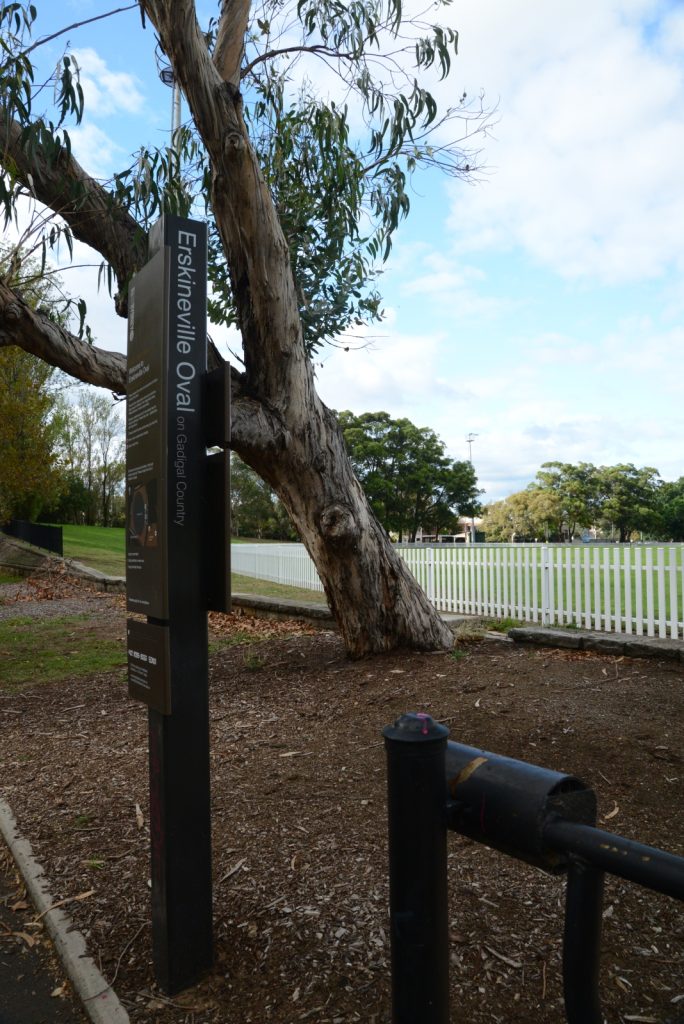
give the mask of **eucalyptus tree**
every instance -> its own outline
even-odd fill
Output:
[[[447,457],[444,443],[431,428],[417,428],[408,418],[393,419],[386,412],[366,413],[357,416],[346,410],[339,417],[345,441],[353,466],[374,511],[385,528],[397,534],[400,539],[415,540],[418,529],[433,533],[454,529],[460,515],[474,516],[481,511],[477,481],[472,465],[467,461],[454,462]]]
[[[400,219],[408,212],[407,178],[422,164],[465,179],[475,174],[478,156],[472,144],[488,126],[488,114],[463,96],[442,112],[425,83],[449,75],[458,40],[456,31],[405,16],[399,0],[260,0],[222,0],[216,20],[200,28],[194,0],[139,0],[141,31],[152,30],[190,109],[191,121],[176,134],[180,159],[166,147],[141,146],[131,164],[102,185],[78,162],[68,129],[83,116],[83,96],[74,59],[66,52],[55,75],[55,107],[43,110],[47,95],[32,63],[40,38],[35,5],[8,2],[0,5],[0,127],[2,131],[0,198],[9,219],[23,196],[31,196],[60,217],[43,221],[42,246],[79,239],[101,254],[103,278],[111,285],[118,314],[126,316],[129,278],[147,259],[147,230],[163,211],[202,216],[209,223],[213,322],[234,323],[242,335],[244,367],[232,377],[232,448],[277,492],[314,560],[349,652],[356,656],[401,645],[449,648],[452,637],[394,552],[354,476],[334,414],[320,400],[315,390],[314,356],[323,343],[336,342],[348,327],[381,315],[375,278]],[[85,327],[73,334],[31,309],[11,283],[0,279],[0,345],[16,344],[78,378],[122,394],[126,392],[126,359],[89,343]],[[314,93],[315,61],[334,73],[339,96],[324,99]]]

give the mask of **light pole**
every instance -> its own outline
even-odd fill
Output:
[[[159,77],[164,84],[172,88],[171,131],[171,142],[170,151],[176,158],[178,169],[180,169],[180,140],[179,133],[181,122],[181,92],[179,84],[170,65],[166,65],[160,66],[160,59],[158,56]]]
[[[469,460],[472,468],[472,445],[475,439],[480,435],[470,432],[465,439],[469,447]],[[476,543],[476,529],[474,515],[471,520],[471,542]]]

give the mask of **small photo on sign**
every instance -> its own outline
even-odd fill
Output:
[[[130,542],[142,548],[156,548],[159,543],[159,527],[157,509],[157,482],[155,478],[128,488],[128,530]]]

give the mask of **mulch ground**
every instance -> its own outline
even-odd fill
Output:
[[[73,900],[68,909],[133,1020],[172,1024],[296,1024],[379,1024],[390,1020],[385,755],[380,729],[407,710],[424,711],[447,724],[457,741],[580,775],[597,790],[602,827],[684,855],[683,676],[680,663],[536,649],[493,640],[459,642],[455,655],[400,652],[355,663],[347,661],[339,636],[294,621],[274,623],[242,616],[212,616],[211,705],[215,969],[202,983],[171,1001],[156,989],[151,966],[146,710],[128,697],[122,670],[1,695],[0,789],[45,869],[55,900]],[[560,967],[564,882],[452,834],[449,838],[449,900],[452,1018],[462,1021],[555,1024],[564,1021]],[[618,880],[606,880],[601,987],[606,1021],[684,1022],[684,925],[681,904]],[[96,611],[101,631],[123,637],[124,603],[65,588],[41,594],[46,612],[50,597]],[[17,614],[23,614],[34,596],[13,594]]]

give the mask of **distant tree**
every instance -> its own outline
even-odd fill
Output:
[[[599,486],[598,471],[592,464],[582,462],[576,465],[557,461],[544,463],[536,476],[536,485],[541,491],[553,495],[555,500],[553,506],[557,518],[550,532],[560,540],[572,540],[580,528],[594,525],[598,517],[599,505]]]
[[[231,527],[234,536],[276,540],[293,540],[298,538],[282,504],[264,481],[236,455],[232,453],[231,460]]]
[[[597,470],[599,494],[600,522],[604,532],[617,533],[620,542],[627,542],[634,532],[656,533],[660,527],[659,500],[661,483],[658,471],[652,467],[637,468],[632,464],[619,464],[615,466],[601,467]]]
[[[95,437],[97,468],[97,486],[99,510],[99,524],[106,527],[111,525],[112,503],[114,496],[122,490],[125,476],[125,460],[124,425],[117,406],[107,395],[94,395],[91,400],[100,413],[95,428]]]
[[[58,522],[82,522],[87,524],[112,525],[112,507],[115,496],[122,490],[125,472],[124,425],[116,403],[108,396],[89,389],[81,392],[76,403],[61,402],[61,440],[69,467],[62,497],[52,508],[50,516]]]
[[[515,493],[500,501],[485,506],[482,527],[488,541],[502,542],[546,540],[551,539],[550,523],[556,520],[557,514],[554,496],[535,487],[531,486],[525,490]]]
[[[684,477],[680,477],[676,482],[663,482],[659,490],[658,506],[660,522],[659,527],[659,535],[661,539],[677,541],[684,541]]]
[[[0,519],[17,518],[34,519],[67,487],[64,476],[66,468],[62,446],[64,419],[60,393],[66,379],[61,372],[16,347],[0,348],[0,514]],[[61,280],[37,259],[19,247],[3,244],[0,248],[0,278],[19,291],[30,309],[39,310],[55,325],[64,326],[70,321],[69,302],[63,291]]]
[[[55,370],[36,358],[15,347],[0,349],[0,522],[12,519],[36,519],[44,507],[57,498],[64,485],[64,466],[61,460],[60,439],[60,423],[55,392],[50,388],[55,376]]]
[[[481,509],[475,473],[470,462],[454,462],[446,456],[444,444],[435,432],[428,428],[419,428],[407,419],[392,419],[387,412],[367,413],[357,416],[347,410],[338,415],[345,442],[354,469],[376,515],[387,531],[414,540],[419,527],[432,533],[453,529],[459,515],[475,515]]]
[[[572,534],[563,530],[564,520],[562,508],[562,501],[559,495],[552,490],[547,490],[532,483],[524,493],[527,497],[528,505],[528,515],[536,539],[544,539],[545,541],[571,539]]]

